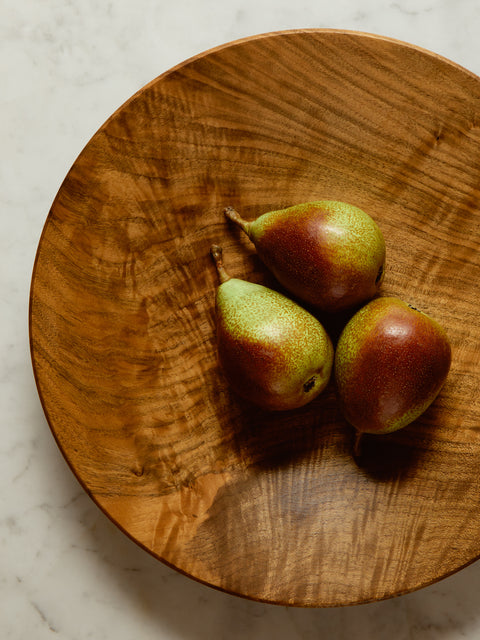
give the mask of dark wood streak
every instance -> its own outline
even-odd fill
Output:
[[[454,64],[412,46],[365,34],[311,30],[260,36],[221,47],[181,65],[150,83],[110,117],[80,154],[53,202],[40,242],[32,280],[30,316],[31,350],[38,390],[52,431],[63,453],[85,489],[114,522],[154,556],[209,585],[258,600],[307,606],[332,606],[377,600],[428,585],[480,556],[480,395],[480,319],[477,290],[480,279],[479,169],[480,163],[480,83],[477,77]],[[453,346],[453,366],[441,394],[420,420],[396,434],[364,440],[361,467],[351,457],[353,434],[340,416],[332,387],[300,411],[274,415],[249,407],[232,394],[216,361],[214,308],[216,275],[208,253],[212,242],[223,245],[231,275],[276,286],[247,241],[224,221],[223,208],[231,204],[250,220],[269,210],[318,199],[339,199],[363,208],[379,223],[387,242],[387,263],[383,294],[399,296],[438,320],[446,328]]]

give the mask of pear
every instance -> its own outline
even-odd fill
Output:
[[[320,322],[302,307],[283,295],[267,287],[229,276],[224,267],[221,247],[214,245],[210,250],[221,282],[216,292],[216,315],[218,356],[227,379],[238,395],[267,410],[286,410],[301,407],[317,397],[327,385],[332,371],[334,353],[331,340]]]
[[[403,428],[421,415],[436,398],[446,379],[451,365],[451,347],[447,334],[437,321],[396,297],[380,297],[371,301],[359,310],[344,327],[337,344],[335,358],[335,379],[341,408],[348,422],[356,429],[357,433],[385,434]]]
[[[235,209],[228,207],[224,210],[225,215],[242,229],[254,244],[260,258],[286,290],[303,302],[325,312],[338,312],[353,308],[373,298],[382,283],[385,267],[385,243],[380,228],[368,214],[353,205],[341,202],[325,200],[300,204],[283,209],[266,213],[251,222],[245,221]]]

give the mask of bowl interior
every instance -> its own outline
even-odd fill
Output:
[[[479,461],[480,456],[479,343],[479,253],[480,83],[478,78],[451,62],[407,44],[359,33],[312,30],[270,34],[243,40],[200,55],[154,80],[112,115],[82,151],[58,192],[41,237],[32,281],[30,322],[32,357],[40,397],[55,438],[81,484],[111,519],[146,550],[189,576],[226,591],[258,600],[307,606],[332,606],[377,600],[419,588],[453,572],[480,556]],[[251,219],[268,210],[317,199],[343,200],[365,209],[380,225],[387,243],[387,268],[382,293],[400,297],[436,318],[446,329],[453,345],[453,363],[447,382],[433,406],[411,426],[388,436],[366,438],[360,465],[352,458],[352,432],[339,413],[332,383],[318,399],[298,411],[270,414],[248,405],[233,395],[216,363],[214,302],[217,277],[208,251],[212,243],[222,244],[230,274],[278,288],[261,263],[248,239],[225,221],[221,209],[229,204]],[[342,325],[338,319],[324,320],[334,335]]]

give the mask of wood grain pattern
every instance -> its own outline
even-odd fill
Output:
[[[40,396],[55,439],[84,488],[117,525],[153,555],[181,571],[212,586],[258,600],[304,606],[331,606],[373,601],[422,587],[480,557],[480,370],[480,216],[480,79],[454,64],[410,45],[358,33],[324,30],[271,33],[233,43],[192,59],[153,81],[118,110],[92,138],[68,174],[52,206],[40,242],[32,281],[30,319],[32,360]],[[415,424],[389,436],[366,438],[361,466],[351,457],[352,433],[339,414],[332,386],[310,405],[292,413],[269,414],[245,405],[231,393],[216,363],[213,298],[218,280],[208,252],[212,243],[222,244],[230,274],[275,286],[247,239],[223,219],[222,207],[232,205],[250,219],[268,210],[316,199],[341,199],[365,209],[380,225],[386,238],[388,261],[383,293],[400,296],[442,322],[453,345],[453,364],[447,383],[434,405]]]

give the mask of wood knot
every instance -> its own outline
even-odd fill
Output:
[[[136,466],[131,469],[132,472],[135,476],[140,477],[144,475],[144,467],[142,466]]]

